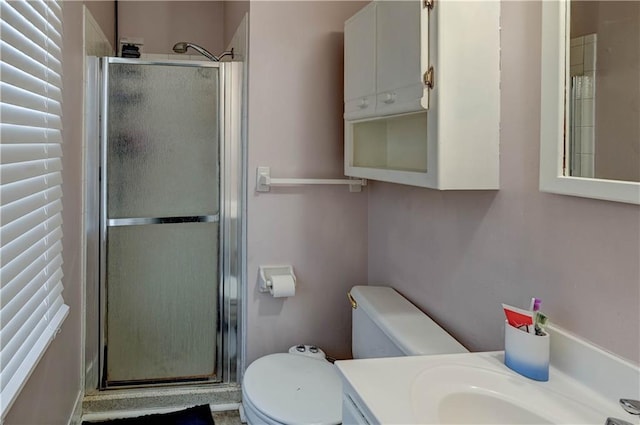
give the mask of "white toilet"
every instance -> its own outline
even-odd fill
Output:
[[[244,410],[248,424],[286,424],[290,425],[307,424],[340,424],[342,420],[342,391],[340,378],[334,365],[326,360],[321,350],[308,346],[291,347],[290,352],[268,355],[254,361],[246,370],[242,385]],[[465,348],[427,316],[392,288],[379,286],[356,286],[349,292],[357,305],[352,312],[352,352],[355,359],[417,355],[459,353],[468,352]]]

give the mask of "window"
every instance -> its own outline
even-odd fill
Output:
[[[61,151],[62,27],[62,9],[55,1],[2,1],[0,5],[0,360],[0,411],[3,418],[61,325],[68,312],[62,297],[62,230]]]

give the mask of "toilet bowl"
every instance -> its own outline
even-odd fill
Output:
[[[320,425],[340,424],[342,420],[342,384],[335,366],[325,359],[324,353],[315,347],[301,345],[292,347],[288,353],[271,354],[255,360],[245,371],[242,385],[243,405],[247,421],[251,425],[265,424],[272,425],[286,424],[291,425],[313,424]],[[469,352],[431,319],[392,288],[380,286],[354,286],[349,295],[352,307],[352,350],[354,358],[364,358],[457,353]]]
[[[277,353],[257,359],[246,370],[243,381],[243,406],[248,423],[253,425],[260,424],[287,424],[291,425],[306,424],[328,425],[341,423],[341,404],[342,386],[337,370],[333,364],[324,359],[297,354]]]

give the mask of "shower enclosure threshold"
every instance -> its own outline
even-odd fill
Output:
[[[239,384],[231,383],[230,384],[196,385],[179,386],[160,388],[161,387],[118,389],[104,391],[84,396],[82,404],[83,420],[100,420],[127,417],[166,412],[196,405],[210,404],[212,411],[220,411],[237,410],[242,398],[242,392]]]

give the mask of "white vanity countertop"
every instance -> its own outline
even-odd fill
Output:
[[[624,412],[614,399],[607,398],[554,367],[550,367],[549,382],[534,381],[518,374],[503,364],[504,352],[485,352],[457,354],[339,361],[335,363],[343,379],[344,389],[373,421],[382,424],[448,423],[492,423],[496,420],[512,423],[519,420],[552,423],[591,423],[603,425],[608,417],[620,418],[632,423],[637,424],[639,419]],[[481,418],[483,409],[486,416]],[[510,410],[514,416],[508,416]]]

